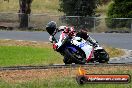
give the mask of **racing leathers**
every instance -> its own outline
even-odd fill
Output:
[[[86,31],[80,30],[82,31],[80,31],[75,35],[82,38],[87,41],[94,47],[96,47],[98,42],[90,36],[89,35]]]

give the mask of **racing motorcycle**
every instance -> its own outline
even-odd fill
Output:
[[[97,63],[95,62],[102,63],[107,63],[109,60],[109,54],[105,51],[106,50],[102,48],[104,47],[99,46],[99,44],[96,45],[96,47],[89,43],[87,41],[80,37],[76,36],[72,37],[74,36],[67,36],[66,38],[62,40],[62,44],[59,48],[58,46],[57,52],[58,52],[62,55],[64,56],[63,62],[66,64],[70,64],[74,63],[77,64],[84,64],[89,62],[92,63]],[[93,47],[94,51],[93,49],[92,57],[90,61],[87,60],[88,56],[87,51],[90,49],[87,47]],[[58,42],[57,38],[54,36],[53,35],[53,40],[57,42]]]

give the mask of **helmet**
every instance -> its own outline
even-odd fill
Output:
[[[57,29],[56,26],[57,28],[56,22],[52,21],[51,21],[46,25],[46,30],[50,35],[54,35],[53,34],[56,30]]]

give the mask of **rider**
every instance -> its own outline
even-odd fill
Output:
[[[50,34],[50,38],[49,39],[53,44],[53,49],[56,50],[57,50],[60,45],[61,47],[62,41],[62,40],[66,38],[66,36],[71,35],[75,35],[82,38],[87,41],[88,41],[94,46],[98,45],[96,44],[98,43],[87,34],[87,31],[83,30],[79,31],[80,32],[75,32],[73,27],[61,26],[58,28],[57,27],[56,22],[52,21],[50,22],[46,25],[46,29],[49,34]],[[89,48],[88,55],[87,61],[88,60],[89,61],[91,59],[93,51],[93,48]],[[54,37],[53,37],[57,32],[61,32],[60,36],[59,41],[56,41]]]
[[[75,35],[82,38],[87,41],[90,42],[95,48],[97,45],[97,41],[96,41],[88,35],[87,30],[83,30],[85,29],[78,31],[80,32],[75,32],[74,28],[72,27],[62,26],[61,25],[58,29],[57,26],[56,22],[52,21],[50,22],[46,25],[46,29],[50,35],[49,40],[49,41],[53,43],[53,41],[55,45],[55,41],[57,44],[57,41],[54,40],[53,37],[56,33],[62,31],[61,35],[60,36],[60,40],[59,38],[58,45],[60,46],[62,41],[68,34]]]
[[[91,38],[87,32],[87,30],[83,29],[81,30],[75,35],[82,38],[87,41],[95,47],[96,47],[98,42],[92,38]]]
[[[75,32],[74,28],[72,27],[62,26],[61,25],[58,29],[57,26],[56,22],[52,21],[50,22],[46,25],[46,29],[49,34],[50,34],[49,41],[53,43],[53,48],[56,50],[60,45],[61,47],[62,41],[62,40],[66,38],[66,36],[70,35],[74,36],[72,35],[75,35],[82,38],[87,41],[91,43],[89,44],[92,44],[95,48],[97,45],[97,41],[96,41],[88,35],[88,34],[86,30],[80,30],[79,32]],[[59,41],[56,41],[53,36],[58,32],[61,32],[59,39]]]
[[[46,25],[46,29],[49,34],[50,34],[49,40],[52,44],[53,42],[53,49],[55,49],[55,50],[59,47],[61,46],[62,42],[63,38],[64,39],[69,35],[74,35],[74,31],[75,32],[73,27],[62,26],[61,25],[58,29],[57,26],[56,22],[52,21],[50,22]],[[59,41],[56,41],[53,36],[58,32],[61,32],[60,36]]]

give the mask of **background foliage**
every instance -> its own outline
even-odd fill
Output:
[[[94,19],[92,18],[87,18],[89,17],[93,17],[97,16],[95,14],[96,11],[95,11],[97,7],[98,3],[98,0],[60,0],[60,7],[59,11],[64,12],[66,16],[80,16],[78,17],[73,17],[69,18],[71,17],[65,18],[66,17],[62,18],[63,22],[65,22],[69,24],[70,25],[74,26],[78,29],[81,29],[84,28],[82,29],[86,28],[84,29],[88,28],[88,29],[92,28],[94,23]]]
[[[110,19],[108,19],[106,20],[107,24],[108,27],[113,28],[118,28],[125,27],[130,28],[131,27],[131,23],[132,19],[131,20],[129,19],[124,19],[118,20],[120,19],[116,20],[118,19],[111,19],[113,18],[132,18],[132,1],[130,0],[113,0],[113,3],[111,3],[108,9],[108,11],[107,15]]]

